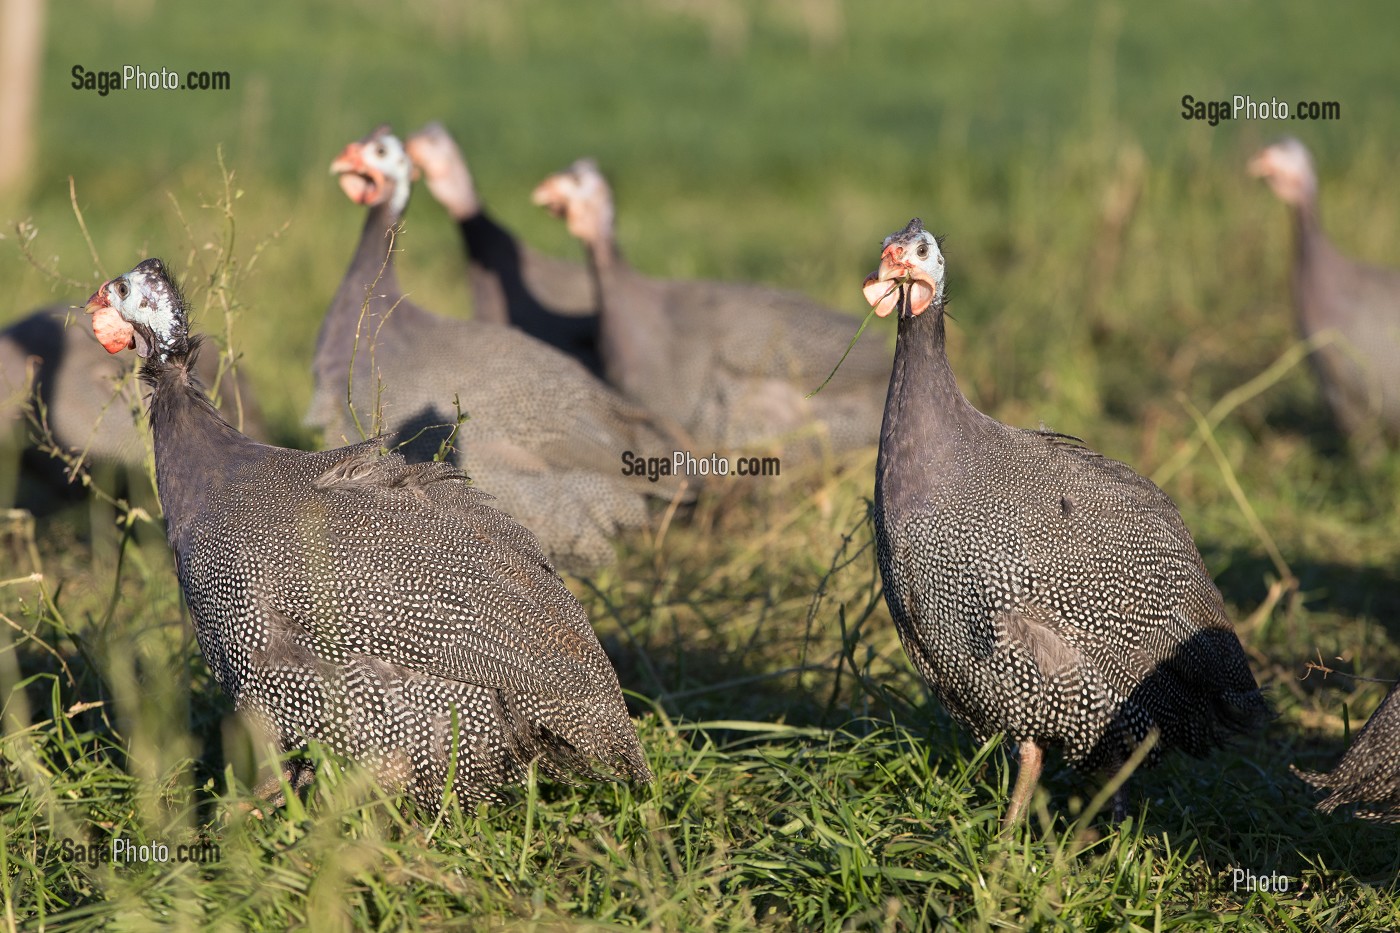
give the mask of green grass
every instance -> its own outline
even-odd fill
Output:
[[[880,239],[917,213],[949,239],[953,364],[969,397],[1005,422],[1064,430],[1162,480],[1193,530],[1280,716],[1264,733],[1204,762],[1175,761],[1134,778],[1133,818],[1116,828],[1086,811],[1101,782],[1052,765],[1026,829],[999,834],[1008,774],[1000,748],[979,749],[926,697],[899,646],[878,590],[867,511],[874,451],[817,470],[718,489],[687,522],[621,542],[617,566],[573,582],[627,686],[657,781],[650,787],[530,785],[507,806],[425,819],[329,761],[307,799],[259,820],[244,813],[262,765],[197,655],[150,490],[133,487],[130,512],[96,499],[39,520],[32,555],[22,525],[0,530],[0,581],[43,573],[0,588],[4,736],[0,751],[0,917],[8,927],[219,926],[783,928],[1386,929],[1400,925],[1398,830],[1314,813],[1313,796],[1287,769],[1330,767],[1400,667],[1400,455],[1347,456],[1302,364],[1225,412],[1204,445],[1195,419],[1293,349],[1285,211],[1242,168],[1252,149],[1286,130],[1302,136],[1319,159],[1325,224],[1346,253],[1400,264],[1400,201],[1392,181],[1400,118],[1376,76],[1391,75],[1396,16],[1389,5],[1190,3],[1156,11],[1074,4],[836,4],[537,3],[432,5],[411,16],[363,2],[225,12],[114,3],[79,17],[51,6],[36,169],[26,191],[0,195],[2,322],[52,300],[80,302],[101,278],[157,253],[185,271],[204,329],[232,336],[275,442],[305,446],[311,344],[363,219],[325,172],[338,149],[385,118],[403,132],[438,117],[459,135],[488,204],[535,246],[577,256],[562,226],[527,204],[531,185],[580,154],[596,155],[617,186],[621,245],[651,274],[760,280],[802,290],[853,313]],[[456,233],[422,192],[410,210],[400,276],[417,301],[447,313],[468,314]],[[71,65],[229,69],[230,93],[99,96],[67,88]],[[1182,94],[1340,100],[1340,123],[1197,125],[1178,116]],[[138,842],[214,842],[220,860],[201,865],[81,865],[61,860],[61,839],[105,841],[116,835]],[[1287,894],[1234,891],[1235,868],[1292,878]],[[69,281],[57,284],[23,256],[11,221],[30,220],[32,256]],[[100,261],[91,259],[68,202],[70,174]],[[230,227],[217,148],[234,176]],[[878,321],[863,339],[891,339]]]

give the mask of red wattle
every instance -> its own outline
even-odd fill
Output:
[[[135,334],[133,326],[122,318],[118,312],[108,304],[94,309],[92,313],[92,330],[99,342],[110,355],[135,347]]]
[[[934,292],[930,284],[920,279],[913,279],[910,286],[910,313],[916,315],[928,308],[933,302]]]
[[[897,310],[900,296],[900,283],[896,280],[881,280],[877,271],[867,277],[863,286],[863,293],[866,299],[875,309],[876,316],[885,317]]]

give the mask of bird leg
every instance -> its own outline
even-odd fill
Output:
[[[1034,740],[1024,740],[1019,744],[1020,761],[1016,783],[1012,793],[1009,805],[1003,820],[1003,828],[1010,828],[1019,821],[1035,789],[1043,766],[1044,752]]]
[[[1113,793],[1112,798],[1111,814],[1113,823],[1116,824],[1123,822],[1127,816],[1127,788],[1126,782]]]

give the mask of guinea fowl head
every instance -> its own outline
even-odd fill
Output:
[[[920,218],[913,218],[904,229],[887,237],[884,241],[880,266],[866,278],[863,288],[864,295],[879,316],[884,317],[899,309],[901,316],[914,317],[932,307],[940,313],[944,304],[945,264],[938,239],[923,228]]]
[[[190,348],[187,314],[183,297],[177,284],[169,277],[161,260],[150,257],[127,273],[107,281],[89,298],[85,311],[91,315],[94,334],[105,349],[112,354],[134,347],[141,357],[168,361],[172,355],[187,354]]]
[[[613,204],[611,188],[593,159],[578,159],[565,170],[549,176],[537,186],[532,194],[532,203],[544,207],[556,216],[564,218],[571,234],[584,241],[601,242],[611,238],[613,223]]]
[[[374,207],[387,203],[395,213],[401,213],[407,205],[412,179],[412,165],[401,141],[394,135],[388,125],[382,125],[364,138],[348,144],[331,164],[331,172],[337,176],[342,189],[351,200],[358,204]]]
[[[1278,198],[1290,206],[1299,207],[1309,203],[1316,197],[1317,181],[1310,154],[1302,142],[1289,136],[1261,150],[1252,157],[1248,164],[1248,169],[1251,175],[1265,179]]]
[[[420,171],[432,195],[456,220],[463,220],[478,213],[480,208],[471,173],[454,139],[440,122],[431,122],[410,136],[405,143],[405,149],[414,166]]]

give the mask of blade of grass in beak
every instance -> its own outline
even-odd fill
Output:
[[[872,306],[865,316],[842,356],[833,369],[820,386],[803,397],[809,399],[819,393],[832,379],[849,354],[875,314],[876,307]]]

